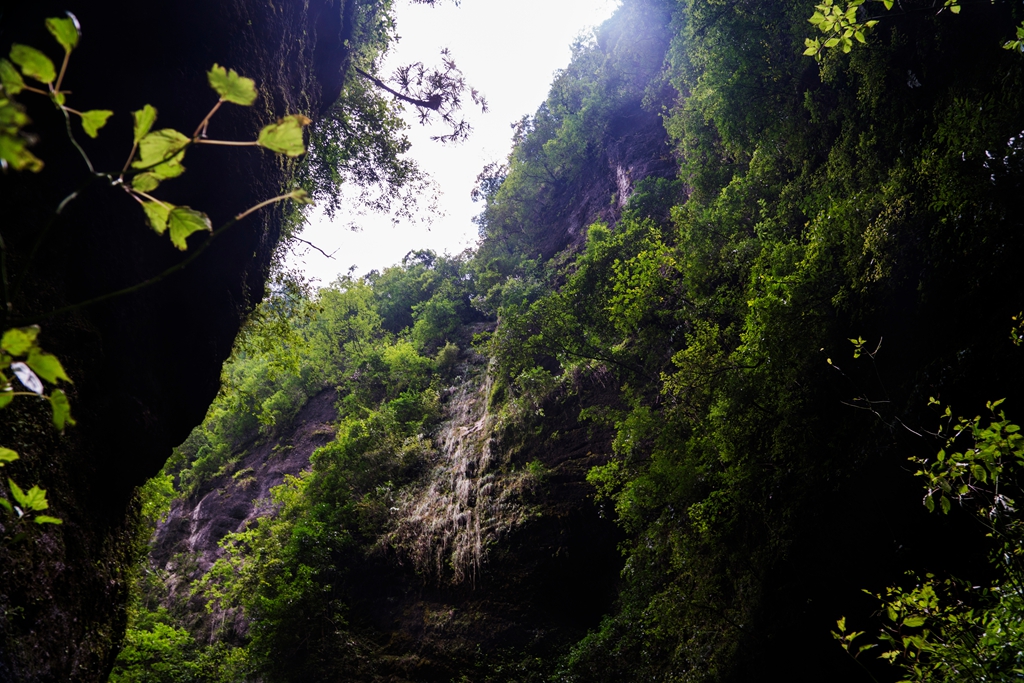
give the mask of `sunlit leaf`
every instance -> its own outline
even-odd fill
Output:
[[[37,524],[62,524],[62,520],[51,516],[43,515],[36,515],[33,521]]]
[[[0,340],[0,348],[14,356],[21,356],[28,352],[35,344],[36,339],[40,330],[39,326],[30,326],[30,327],[10,329],[5,332]]]
[[[207,215],[187,207],[177,207],[170,212],[168,223],[170,230],[170,236],[172,244],[182,251],[187,250],[186,238],[193,233],[200,231],[212,231],[212,225]]]
[[[948,514],[951,508],[951,504],[949,499],[945,496],[942,496],[940,500],[940,506],[943,514]]]
[[[18,504],[25,509],[33,511],[45,510],[49,507],[46,498],[46,492],[35,485],[25,493],[13,480],[8,479],[9,485],[13,496]]]
[[[69,52],[77,46],[80,37],[79,28],[76,21],[72,18],[66,18],[56,17],[54,18],[47,18],[45,22],[48,30],[52,34],[65,50]]]
[[[55,383],[60,380],[71,382],[57,357],[51,354],[43,352],[38,349],[32,349],[29,353],[27,360],[27,364],[40,376],[48,382]]]
[[[218,94],[222,100],[245,106],[249,106],[253,103],[257,96],[254,80],[241,76],[233,69],[229,70],[214,63],[212,68],[208,73],[208,79],[211,86]]]
[[[5,498],[0,498],[0,506],[7,510],[8,513],[13,513],[13,509],[10,503]]]
[[[146,104],[143,109],[133,112],[134,126],[134,141],[137,145],[149,132],[157,117],[157,111],[153,106]]]
[[[0,447],[0,467],[8,463],[13,462],[19,459],[18,454],[14,450],[4,447]]]
[[[20,44],[14,44],[10,50],[10,60],[19,66],[23,75],[43,83],[52,83],[56,77],[56,72],[53,62],[42,52],[34,48]]]
[[[50,400],[53,416],[53,422],[56,428],[62,431],[66,424],[75,426],[76,422],[70,415],[70,404],[65,393],[59,389],[55,389],[50,396]]]
[[[158,187],[162,178],[154,173],[146,172],[135,176],[132,180],[131,184],[132,188],[140,192],[151,192]]]
[[[925,617],[921,616],[908,616],[903,619],[903,625],[910,627],[918,627],[923,626],[926,620]]]
[[[96,138],[98,134],[98,130],[105,126],[108,119],[113,113],[111,110],[91,110],[82,112],[81,117],[82,125],[85,132],[92,138]]]
[[[300,114],[285,117],[276,123],[267,125],[261,130],[257,141],[259,145],[276,152],[294,157],[303,154],[305,150],[302,133],[302,127],[309,124],[311,120]]]
[[[23,385],[28,389],[34,393],[39,394],[43,393],[44,387],[41,381],[29,367],[24,362],[16,362],[11,364],[11,369]]]
[[[27,170],[33,172],[39,172],[43,167],[43,162],[29,151],[25,140],[19,136],[10,134],[0,131],[0,158],[16,170]],[[0,109],[4,103],[0,101]]]
[[[5,59],[0,59],[0,83],[7,95],[16,95],[24,89],[25,85],[23,80],[20,74],[11,62]]]
[[[301,204],[305,204],[310,205],[314,204],[314,201],[305,190],[299,189],[294,191],[290,194],[291,199]]]
[[[143,208],[146,214],[147,219],[150,225],[158,234],[162,234],[167,228],[169,213],[175,206],[164,202],[160,202],[148,201],[143,203]]]
[[[165,179],[179,176],[185,169],[181,162],[184,156],[184,149],[190,141],[184,134],[172,129],[162,129],[146,134],[139,142],[139,160],[132,164],[133,168],[147,170]]]
[[[0,408],[6,407],[13,399],[15,397],[11,391],[2,391],[0,394]]]

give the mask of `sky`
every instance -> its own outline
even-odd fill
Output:
[[[475,129],[468,140],[457,145],[442,145],[428,138],[444,131],[440,126],[424,129],[415,121],[415,111],[407,107],[406,118],[412,124],[407,133],[412,145],[409,155],[432,177],[440,194],[437,214],[421,213],[420,220],[393,225],[389,217],[359,214],[354,210],[338,212],[332,220],[315,208],[300,237],[333,257],[329,259],[309,247],[297,249],[287,261],[323,286],[329,284],[340,272],[360,275],[396,264],[411,250],[428,248],[437,252],[455,254],[476,244],[478,233],[472,219],[483,208],[469,198],[478,173],[488,162],[504,160],[511,148],[511,123],[533,113],[546,97],[554,72],[568,64],[572,40],[608,19],[620,3],[616,0],[462,0],[458,6],[451,1],[432,8],[401,0],[397,3],[396,20],[400,43],[388,56],[381,73],[390,74],[397,65],[420,61],[428,65],[438,63],[440,50],[447,47],[469,83],[486,96],[490,112],[482,113],[469,103],[463,111]],[[346,228],[354,223],[360,226],[359,232]]]

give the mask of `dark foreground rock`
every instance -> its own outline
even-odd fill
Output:
[[[3,472],[26,485],[37,483],[48,491],[52,514],[65,520],[63,526],[36,529],[25,541],[0,543],[0,681],[105,681],[125,627],[126,575],[136,552],[133,489],[160,468],[172,449],[200,421],[217,389],[220,367],[245,316],[259,299],[282,224],[282,210],[267,209],[232,228],[186,269],[153,286],[73,313],[53,317],[49,312],[145,280],[182,259],[183,255],[146,227],[137,204],[117,188],[92,181],[65,134],[62,117],[40,97],[22,93],[39,143],[32,150],[47,164],[40,174],[7,172],[0,177],[0,228],[5,245],[10,309],[2,314],[4,327],[40,323],[42,346],[60,358],[75,383],[69,394],[78,426],[56,435],[44,407],[25,399],[2,411],[0,444],[18,450],[22,459]],[[61,50],[44,28],[44,18],[74,11],[84,28],[80,46],[73,54],[65,83],[77,109],[112,109],[115,113],[96,141],[80,137],[98,169],[119,171],[131,146],[131,112],[149,102],[159,110],[158,126],[191,132],[217,99],[206,83],[206,70],[218,62],[255,79],[262,95],[253,108],[223,107],[210,130],[222,139],[250,140],[261,125],[287,113],[304,113],[314,118],[337,98],[345,70],[354,4],[321,0],[304,3],[166,1],[141,3],[0,2],[0,51],[6,55],[12,42],[33,45],[56,57]],[[276,156],[258,149],[201,148],[189,151],[186,174],[166,185],[166,200],[206,211],[216,226],[285,187],[289,169]],[[81,192],[58,217],[53,211],[76,188]],[[198,234],[189,241],[193,248],[205,238]]]

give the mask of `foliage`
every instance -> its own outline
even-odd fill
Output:
[[[885,622],[878,641],[854,644],[865,632],[847,632],[844,618],[833,635],[853,658],[878,647],[883,650],[878,657],[901,668],[906,681],[1017,680],[1024,665],[1024,656],[1019,647],[1024,631],[1024,609],[1020,589],[1024,575],[1021,563],[1021,542],[1024,537],[1024,527],[1013,499],[1007,494],[1017,491],[1020,468],[1024,461],[1024,441],[1019,428],[997,410],[1003,400],[987,403],[991,418],[985,424],[980,417],[953,420],[951,408],[945,407],[947,445],[933,458],[911,458],[920,468],[915,474],[925,480],[925,504],[929,511],[949,515],[953,501],[971,513],[994,543],[989,559],[997,578],[988,588],[951,578],[941,579],[930,573],[922,579],[910,574],[914,584],[910,589],[892,586],[874,597],[881,602]],[[966,438],[971,444],[962,451],[952,451],[956,441]]]
[[[867,42],[866,36],[880,21],[876,18],[859,21],[859,16],[865,13],[865,0],[851,0],[844,9],[832,0],[825,0],[822,4],[814,6],[816,10],[808,21],[827,37],[823,40],[819,38],[809,38],[805,40],[806,49],[803,54],[821,61],[825,49],[839,48],[844,53],[848,53],[854,48],[854,41],[863,44]],[[947,10],[954,15],[960,14],[962,7],[962,0],[943,0],[936,13],[940,14]],[[1024,33],[1024,25],[1017,28],[1017,39],[1005,42],[1002,47],[1009,50],[1020,50]],[[881,4],[887,12],[897,4],[895,0],[876,0],[873,5]],[[911,11],[900,5],[900,11]],[[932,3],[932,10],[938,3]]]
[[[24,90],[47,96],[67,120],[67,135],[82,157],[91,175],[123,189],[140,205],[151,228],[159,234],[168,233],[172,244],[180,250],[187,250],[186,238],[197,231],[213,232],[213,227],[207,215],[186,206],[177,206],[150,195],[162,182],[179,176],[186,170],[182,163],[188,147],[197,144],[254,145],[293,157],[306,152],[301,128],[311,122],[306,116],[295,114],[263,127],[255,142],[214,141],[205,136],[209,121],[224,102],[250,107],[258,96],[254,81],[215,64],[208,73],[209,85],[220,97],[190,137],[173,129],[151,130],[158,112],[149,104],[134,113],[134,142],[124,167],[120,173],[97,172],[88,156],[74,138],[70,122],[70,115],[78,116],[87,135],[94,139],[113,112],[109,110],[79,111],[66,106],[67,92],[60,90],[73,50],[78,44],[79,28],[77,19],[70,13],[68,18],[47,19],[47,28],[66,51],[59,75],[52,61],[42,52],[29,46],[13,44],[9,59],[22,70],[20,75],[5,59],[0,70],[5,75],[0,84],[7,99],[0,103],[10,127],[3,129],[0,157],[5,167],[9,164],[18,170],[40,171],[43,164],[28,151],[25,138],[19,130],[29,122],[16,103],[8,99]],[[307,197],[303,191],[293,191],[260,205],[288,199],[305,202]],[[47,87],[46,91],[25,85],[22,76],[39,82]],[[239,214],[240,218],[260,207],[255,207]]]
[[[845,670],[826,641],[829,622],[860,585],[891,586],[906,567],[897,546],[931,569],[965,561],[933,522],[920,521],[901,503],[908,477],[899,464],[912,455],[930,483],[926,499],[941,511],[1002,486],[985,507],[991,528],[1018,542],[1007,496],[1007,462],[1017,458],[1017,430],[1004,419],[951,423],[977,446],[932,462],[923,434],[922,396],[1019,395],[1019,362],[991,340],[1013,310],[1021,254],[1022,176],[1020,137],[1022,63],[996,44],[1004,25],[995,13],[957,24],[921,11],[885,25],[889,41],[848,51],[869,19],[827,3],[818,8],[827,34],[819,67],[805,58],[806,2],[631,2],[591,40],[580,41],[538,112],[517,124],[511,155],[480,175],[481,245],[474,254],[449,257],[411,251],[402,264],[359,280],[344,277],[312,297],[283,293],[267,305],[286,313],[273,328],[251,329],[225,371],[225,387],[204,423],[179,450],[174,471],[189,492],[230,471],[232,457],[292,415],[303,399],[326,385],[340,390],[338,438],[316,454],[312,470],[275,491],[276,514],[225,541],[226,556],[203,583],[215,609],[242,609],[252,628],[245,656],[266,680],[372,679],[372,634],[357,614],[360,572],[382,567],[380,554],[407,542],[392,524],[392,506],[437,475],[431,448],[442,396],[460,368],[455,348],[467,323],[496,318],[494,331],[478,336],[475,348],[490,355],[487,413],[507,431],[543,423],[555,394],[587,393],[581,418],[614,434],[608,462],[589,471],[599,510],[620,524],[624,565],[613,608],[581,640],[526,671],[553,670],[561,681],[750,681],[800,666],[818,678]],[[939,671],[943,657],[980,656],[990,670],[1012,668],[1016,650],[998,645],[1018,636],[1018,595],[998,581],[983,591],[926,576],[913,586],[876,594],[892,608],[890,659]],[[587,194],[622,121],[636,113],[659,114],[677,157],[679,175],[631,183],[629,198],[601,197],[602,214]],[[855,652],[862,636],[842,623],[838,638]],[[558,485],[537,463],[526,468],[539,486]],[[948,665],[950,679],[969,669]]]

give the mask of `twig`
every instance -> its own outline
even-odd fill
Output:
[[[68,114],[69,109],[63,106],[60,106],[61,111],[65,119],[67,132],[68,136],[72,143],[79,152],[87,165],[88,168],[91,175],[96,175],[95,169],[86,153],[74,137],[71,127],[70,118]]]
[[[333,255],[339,250],[337,249],[329,254],[328,254],[314,244],[301,238],[293,236],[291,239],[301,242],[318,251],[324,256],[329,259],[333,259]]]
[[[361,76],[371,81],[375,85],[396,97],[415,106],[426,108],[436,111],[440,108],[442,102],[440,97],[436,95],[432,96],[430,100],[421,100],[403,94],[391,88],[379,79],[355,66],[354,70]]]
[[[207,115],[200,122],[192,136],[193,141],[197,141],[201,134],[205,135],[206,126],[213,115],[219,108],[223,102],[223,99],[219,99]]]
[[[70,50],[65,48],[65,54],[64,58],[54,89],[55,92],[60,92],[60,87],[68,65],[70,56]]]
[[[257,146],[259,142],[255,141],[244,142],[238,141],[230,141],[212,140],[204,138],[197,138],[192,141],[197,144],[217,145],[234,146]]]

